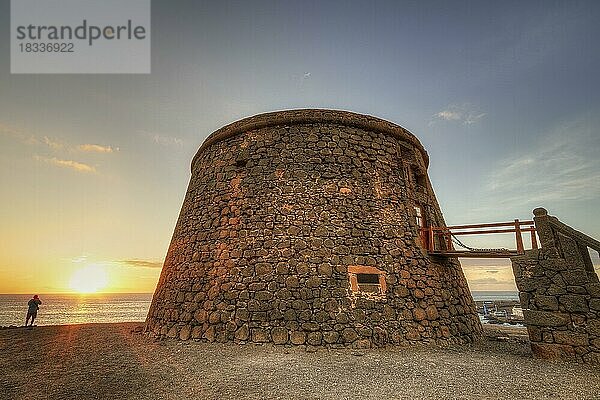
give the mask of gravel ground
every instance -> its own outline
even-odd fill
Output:
[[[32,331],[22,328],[0,330],[0,399],[311,399],[600,399],[600,368],[568,363],[554,363],[532,358],[522,329],[486,328],[489,336],[508,336],[511,340],[501,341],[488,338],[473,346],[460,346],[442,349],[429,347],[364,350],[321,350],[310,352],[300,348],[248,345],[198,343],[194,342],[156,341],[132,332],[138,323],[35,327]]]

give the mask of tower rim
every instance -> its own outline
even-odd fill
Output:
[[[303,108],[277,111],[262,113],[247,117],[226,125],[210,134],[204,141],[196,153],[191,164],[192,173],[196,161],[203,151],[214,144],[248,131],[279,125],[298,125],[316,123],[327,123],[345,126],[350,126],[391,135],[412,144],[420,151],[427,169],[429,165],[429,155],[417,137],[408,130],[397,124],[381,118],[365,114],[342,110],[313,108]]]

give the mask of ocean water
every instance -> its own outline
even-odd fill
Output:
[[[144,321],[150,306],[152,294],[145,293],[143,294],[96,294],[88,295],[66,294],[52,294],[40,295],[42,303],[35,322],[38,325],[52,325],[94,323],[129,322]],[[24,325],[27,309],[27,303],[31,295],[0,294],[0,326]],[[518,291],[473,291],[472,294],[475,301],[493,300],[518,300]]]
[[[475,301],[489,301],[487,300],[493,301],[508,300],[519,301],[518,291],[472,291],[472,296]]]
[[[92,323],[127,322],[144,321],[150,306],[152,296],[151,292],[142,294],[92,294],[88,295],[68,294],[40,294],[41,305],[35,323],[37,325],[54,325]],[[27,302],[33,296],[29,295],[0,294],[0,326],[24,325],[27,311]]]

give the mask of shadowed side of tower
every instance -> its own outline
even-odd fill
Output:
[[[458,260],[431,258],[423,248],[419,227],[445,225],[427,175],[428,157],[420,142],[407,130],[381,119],[343,111],[317,110],[293,110],[258,115],[230,124],[210,135],[193,158],[191,179],[146,322],[146,329],[153,334],[175,338],[322,346],[374,347],[428,342],[440,344],[470,342],[482,332],[474,304]]]

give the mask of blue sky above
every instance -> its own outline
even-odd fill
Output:
[[[249,115],[288,108],[322,107],[349,110],[385,118],[411,130],[422,142],[432,158],[429,173],[448,224],[488,222],[530,218],[532,209],[541,205],[567,223],[595,237],[600,237],[600,163],[595,152],[600,148],[599,116],[600,102],[599,2],[592,1],[535,1],[249,2],[152,1],[152,73],[148,75],[10,75],[9,49],[9,1],[1,0],[0,75],[0,214],[3,220],[0,276],[27,282],[27,276],[12,274],[23,267],[35,271],[72,268],[70,260],[83,256],[100,261],[131,260],[160,260],[164,257],[186,188],[192,156],[206,136],[223,125]],[[151,291],[157,268],[145,273]],[[493,280],[496,272],[479,277]]]

